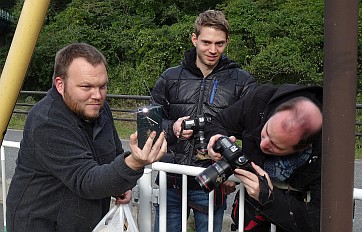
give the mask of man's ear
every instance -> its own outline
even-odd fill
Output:
[[[228,36],[226,40],[226,46],[228,44],[230,40],[230,36]]]
[[[191,40],[194,46],[196,47],[197,37],[198,36],[194,33],[192,33],[191,38]]]
[[[64,79],[58,76],[59,77],[55,77],[54,82],[54,84],[56,88],[60,95],[61,94],[63,97],[64,89]]]

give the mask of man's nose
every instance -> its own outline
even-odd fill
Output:
[[[101,92],[99,88],[94,88],[92,94],[92,98],[96,99],[100,99],[101,97]]]
[[[269,149],[270,147],[270,143],[268,139],[264,138],[262,140],[261,138],[260,147],[260,148],[265,149]]]
[[[209,50],[210,53],[216,53],[217,52],[216,45],[215,44],[211,44]]]

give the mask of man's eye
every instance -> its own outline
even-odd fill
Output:
[[[92,88],[89,86],[82,86],[80,87],[84,90],[90,90]]]
[[[221,43],[217,43],[217,46],[222,47],[226,44],[223,42],[219,42]]]

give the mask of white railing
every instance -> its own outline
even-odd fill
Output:
[[[137,187],[138,193],[134,196],[138,198],[139,209],[138,218],[140,232],[152,231],[152,204],[157,202],[160,203],[159,208],[160,217],[159,218],[160,231],[166,231],[166,227],[167,223],[166,218],[166,211],[167,205],[166,200],[167,182],[166,173],[172,173],[181,174],[183,179],[182,188],[182,231],[187,231],[187,175],[191,176],[195,176],[204,170],[204,168],[187,166],[166,163],[156,162],[151,165],[150,168],[146,168],[143,176],[139,179]],[[5,147],[15,148],[20,149],[20,142],[7,141],[3,141],[0,149],[1,157],[2,183],[4,231],[6,231],[6,200],[7,192],[5,166]],[[208,231],[212,231],[213,223],[213,196],[214,192],[213,191],[209,193],[209,219]],[[239,213],[239,231],[243,231],[244,217],[243,219],[244,201],[240,200]],[[159,182],[159,189],[153,188],[154,180],[152,177],[152,171],[158,171],[160,179]],[[353,198],[356,199],[362,200],[362,189],[354,188],[353,194]],[[240,188],[240,199],[244,199],[244,188]],[[239,182],[239,180],[233,176],[229,177],[232,181]],[[272,224],[271,231],[275,231],[275,227]]]
[[[141,231],[151,231],[152,209],[152,203],[156,203],[152,198],[153,196],[157,198],[158,196],[159,210],[159,227],[161,232],[165,232],[167,223],[166,218],[167,198],[166,200],[167,192],[167,182],[166,173],[182,174],[182,231],[187,231],[187,176],[195,176],[202,172],[205,168],[157,162],[152,164],[150,168],[145,169],[144,175],[140,179],[138,184],[139,192],[139,221],[142,222],[139,226]],[[209,192],[208,227],[208,231],[212,232],[213,230],[214,195],[214,191]],[[159,171],[159,192],[151,187],[154,182],[151,176],[153,171]],[[244,201],[240,201],[239,214],[239,228],[242,228],[244,223],[244,218],[242,217],[244,208]],[[240,188],[240,199],[244,199],[244,188]],[[236,182],[241,182],[236,177],[232,176],[229,179]]]
[[[3,198],[2,196],[3,206],[3,219],[4,231],[6,231],[6,206],[7,188],[6,180],[5,163],[5,151],[4,147],[8,147],[20,149],[20,142],[7,141],[3,141],[1,145],[0,151],[1,161],[2,179],[1,177],[2,183],[2,192]]]
[[[139,180],[138,186],[139,196],[139,211],[138,218],[140,231],[144,231],[147,232],[152,230],[152,203],[159,203],[159,227],[161,232],[166,232],[167,224],[166,218],[167,198],[166,200],[167,182],[166,173],[174,173],[182,175],[182,231],[187,231],[187,176],[195,176],[202,172],[205,168],[157,162],[151,165],[151,168],[146,168],[143,176]],[[209,193],[209,211],[208,216],[209,217],[208,232],[212,231],[213,225],[213,207],[214,191]],[[243,231],[244,225],[244,219],[243,215],[244,207],[244,200],[240,200],[239,205],[239,225],[238,230],[239,232]],[[152,171],[159,171],[159,191],[155,190],[152,186],[154,182],[152,179]],[[353,199],[362,200],[362,189],[354,188],[353,195]],[[240,188],[239,199],[244,199],[245,193],[244,188]],[[229,179],[236,182],[240,182],[241,181],[232,175]],[[270,232],[276,232],[276,226],[272,224]],[[158,197],[158,201],[154,199]]]

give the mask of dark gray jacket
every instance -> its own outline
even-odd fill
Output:
[[[10,187],[7,199],[7,228],[9,232],[52,231],[68,231],[72,232],[91,231],[108,211],[111,196],[118,196],[135,186],[137,180],[143,174],[143,170],[135,171],[127,166],[124,161],[123,150],[122,146],[114,126],[110,109],[107,103],[95,123],[93,133],[86,130],[85,123],[66,107],[61,96],[53,85],[45,98],[35,105],[29,113],[25,126],[17,161],[17,166]]]

